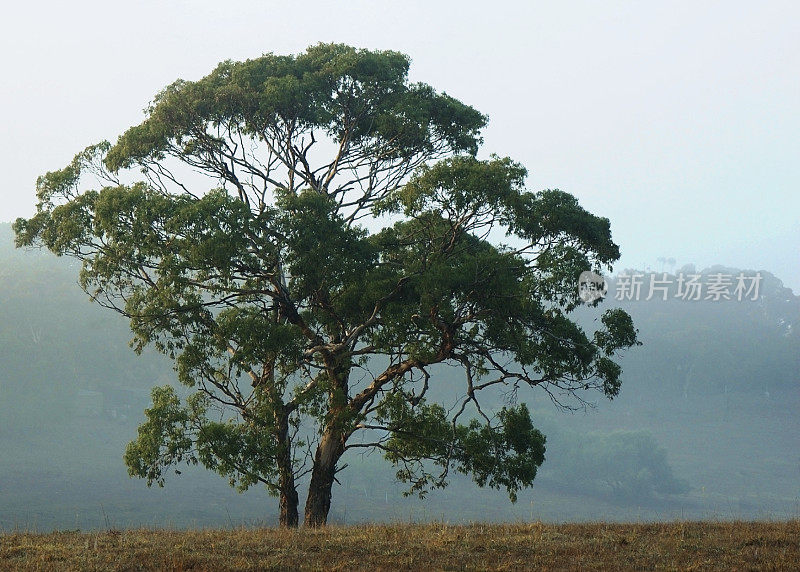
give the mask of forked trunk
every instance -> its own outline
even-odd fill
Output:
[[[323,435],[315,454],[314,463],[305,510],[305,518],[304,527],[318,527],[326,525],[331,503],[332,490],[336,469],[336,465],[344,450],[344,440],[341,433],[329,428]]]

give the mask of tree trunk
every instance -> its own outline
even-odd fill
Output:
[[[337,462],[344,452],[344,438],[340,431],[328,427],[324,433],[315,453],[314,462],[305,510],[305,518],[304,527],[317,527],[326,525],[332,497],[332,486],[334,481]]]
[[[294,478],[290,474],[290,483],[284,483],[283,473],[281,474],[280,481],[280,510],[279,523],[281,527],[293,528],[297,528],[299,524],[299,513],[298,509],[299,503],[298,493],[294,485]]]
[[[280,510],[279,523],[281,527],[297,528],[299,523],[299,514],[298,509],[299,501],[294,479],[291,450],[291,444],[288,431],[288,416],[281,412],[276,414],[276,420],[278,424],[278,432],[277,436],[278,444],[276,457],[279,473],[279,504]]]
[[[326,525],[331,502],[332,486],[335,479],[336,466],[344,451],[347,437],[343,424],[344,414],[347,405],[348,381],[351,363],[348,356],[338,356],[326,355],[325,362],[328,378],[331,383],[328,399],[329,409],[329,417],[315,454],[305,511],[304,526],[313,528]]]

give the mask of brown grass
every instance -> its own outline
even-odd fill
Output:
[[[655,524],[518,524],[453,526],[449,524],[333,526],[324,529],[291,531],[276,529],[203,530],[180,531],[132,530],[96,532],[10,533],[0,535],[0,569],[29,570],[266,570],[300,569],[333,570],[463,570],[577,569],[588,570],[625,569],[703,570],[710,569],[735,570],[800,569],[800,520],[785,522],[686,522]]]

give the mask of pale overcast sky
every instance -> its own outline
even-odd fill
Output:
[[[114,140],[124,129],[142,120],[142,110],[158,90],[178,78],[198,79],[222,60],[256,57],[266,52],[297,53],[320,41],[402,51],[412,57],[411,79],[427,82],[490,115],[482,156],[492,152],[513,157],[528,167],[530,189],[559,188],[576,195],[587,209],[611,219],[613,235],[624,255],[617,267],[659,268],[658,257],[675,257],[679,264],[718,264],[773,272],[798,294],[800,281],[800,2],[469,2],[367,1],[345,2],[168,1],[76,2],[23,2],[5,6],[0,29],[3,79],[0,85],[2,181],[0,185],[0,222],[34,213],[34,182],[39,173],[63,167],[81,148],[103,139]]]

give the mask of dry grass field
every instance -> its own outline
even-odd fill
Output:
[[[166,530],[112,530],[101,532],[61,532],[45,534],[14,532],[0,534],[0,570],[277,570],[294,569],[341,570],[504,570],[538,569],[549,570],[597,570],[620,569],[655,570],[800,570],[800,520],[785,522],[696,522],[620,524],[519,524],[454,526],[449,524],[333,526],[316,530],[251,529],[170,531]]]

